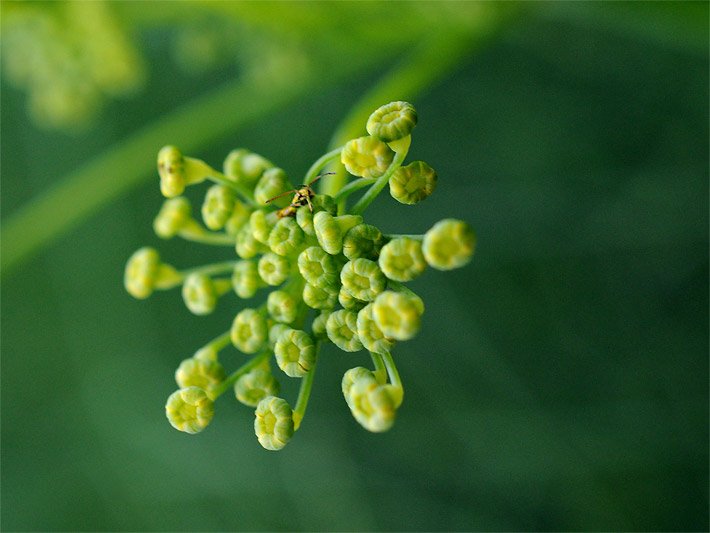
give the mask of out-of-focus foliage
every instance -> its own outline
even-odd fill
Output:
[[[96,6],[2,2],[1,126],[3,257],[19,243],[34,242],[2,277],[1,527],[15,530],[708,530],[708,7],[706,2],[528,3],[481,46],[481,9],[509,4],[458,2],[113,2]],[[477,257],[470,266],[447,274],[428,271],[412,285],[431,309],[414,346],[402,345],[397,365],[409,388],[394,430],[380,436],[364,433],[345,410],[340,385],[323,379],[315,388],[299,438],[278,454],[265,454],[244,429],[253,414],[229,402],[216,404],[221,420],[196,438],[176,433],[165,422],[162,404],[175,385],[170,376],[186,350],[222,332],[199,327],[174,293],[139,304],[124,293],[121,281],[126,254],[143,244],[157,245],[149,224],[161,200],[153,156],[162,145],[174,143],[215,165],[233,148],[244,145],[283,165],[296,177],[328,146],[330,134],[363,94],[383,90],[380,82],[405,59],[459,34],[473,45],[434,55],[432,70],[452,56],[453,73],[429,79],[420,68],[390,81],[392,90],[422,75],[411,100],[428,127],[417,134],[415,151],[438,171],[437,191],[416,210],[384,195],[368,212],[376,226],[426,229],[443,215],[468,220],[478,233]],[[119,95],[90,82],[95,97],[72,105],[90,104],[92,127],[46,130],[26,118],[33,90],[10,76],[11,22],[15,8],[55,16],[70,9],[100,9],[134,58],[131,91]],[[331,350],[322,355],[318,375],[337,375],[366,361]],[[165,259],[179,266],[215,259],[211,252],[165,243]],[[205,324],[227,322],[240,310],[236,304],[221,306]],[[85,68],[92,53],[70,38],[72,55]],[[81,23],[60,16],[54,29],[63,35]],[[32,240],[47,226],[62,228],[42,240]],[[66,64],[50,63],[62,75]]]

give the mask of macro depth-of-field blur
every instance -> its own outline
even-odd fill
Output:
[[[569,3],[377,2],[2,2],[0,6],[1,232],[1,447],[0,526],[5,531],[60,530],[635,530],[708,531],[708,4],[704,2]],[[154,161],[159,148],[171,143],[219,168],[229,150],[243,146],[262,154],[286,170],[295,184],[341,128],[361,136],[369,112],[390,100],[409,100],[420,114],[411,153],[437,169],[439,186],[431,198],[414,207],[398,204],[385,191],[368,210],[368,220],[391,233],[422,233],[445,216],[464,219],[477,230],[478,248],[471,264],[453,272],[428,271],[410,285],[427,303],[420,334],[393,352],[407,392],[394,427],[384,435],[365,432],[352,417],[339,390],[346,369],[367,363],[366,352],[345,354],[331,346],[323,350],[307,416],[293,441],[279,453],[259,447],[253,429],[253,412],[225,393],[211,426],[195,437],[174,431],[165,419],[164,401],[175,388],[174,369],[203,343],[221,333],[243,304],[232,293],[210,317],[191,315],[176,289],[138,302],[123,290],[124,261],[141,245],[156,246],[171,264],[189,266],[224,258],[225,252],[156,238],[150,225],[162,202]]]

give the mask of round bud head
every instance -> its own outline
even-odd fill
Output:
[[[385,337],[397,340],[408,340],[415,336],[419,329],[423,310],[421,302],[418,298],[402,293],[391,291],[385,291],[375,299],[372,309],[372,316]]]
[[[423,255],[421,242],[405,237],[393,239],[382,248],[378,262],[381,269],[387,278],[397,281],[404,282],[409,281],[414,279],[423,273],[427,265]]]
[[[344,309],[352,310],[356,312],[363,308],[363,307],[368,303],[354,298],[342,285],[338,294],[338,301]]]
[[[335,292],[337,286],[339,274],[338,267],[334,258],[321,248],[317,246],[312,246],[302,251],[298,257],[298,265],[299,271],[305,280],[311,285]]]
[[[330,310],[334,308],[337,301],[337,294],[330,287],[322,288],[306,283],[302,294],[304,303],[310,308],[322,310]]]
[[[298,378],[302,377],[309,372],[315,363],[316,354],[314,341],[305,331],[292,329],[286,329],[279,337],[275,345],[274,350],[278,366],[290,377]]]
[[[273,376],[270,371],[261,368],[257,368],[240,377],[234,385],[234,389],[237,400],[248,406],[256,407],[262,399],[268,396],[273,396],[277,395],[280,389],[279,383]]]
[[[380,385],[373,379],[362,377],[355,380],[349,390],[349,405],[354,418],[367,430],[373,432],[382,432],[390,429],[394,422],[396,415],[396,400],[391,391],[393,386],[387,385]]]
[[[267,450],[276,451],[282,449],[290,440],[294,432],[293,413],[290,406],[284,399],[273,396],[268,396],[260,401],[255,412],[255,421],[254,426],[256,435],[260,444]]]
[[[346,310],[338,310],[329,315],[326,325],[326,331],[329,339],[343,351],[354,352],[361,350],[363,346],[357,334],[357,315],[354,311]]]
[[[157,161],[158,171],[161,182],[160,184],[161,192],[165,197],[170,198],[181,195],[184,191],[186,184],[185,161],[179,149],[173,146],[165,146],[159,151]]]
[[[328,253],[332,255],[338,255],[342,251],[343,243],[343,236],[353,227],[362,222],[362,217],[354,215],[344,215],[336,217],[325,211],[322,211],[315,214],[314,219],[314,226],[315,232],[319,245]]]
[[[296,221],[305,233],[310,236],[315,236],[315,229],[313,223],[314,214],[320,211],[325,211],[334,216],[337,212],[337,207],[334,200],[331,196],[318,194],[311,199],[312,211],[306,206],[303,206],[298,209],[296,213]]]
[[[172,238],[176,235],[192,220],[190,203],[188,199],[184,197],[178,196],[178,197],[167,199],[163,204],[153,223],[153,227],[156,234],[160,237],[166,239]]]
[[[368,382],[377,383],[373,373],[369,369],[362,367],[355,367],[345,372],[341,383],[341,387],[344,398],[350,407],[351,402],[350,399],[350,391],[355,381],[364,380]]]
[[[354,139],[345,144],[341,154],[341,161],[349,173],[355,176],[367,178],[377,178],[384,174],[394,158],[394,153],[386,143],[374,137],[367,136]]]
[[[269,200],[281,194],[294,188],[288,179],[285,172],[281,168],[274,167],[265,171],[259,180],[254,191],[254,199],[258,205],[266,205]],[[268,203],[282,207],[290,204],[292,197],[291,195],[285,195]]]
[[[219,230],[223,228],[227,222],[233,215],[236,202],[236,198],[234,193],[228,186],[217,184],[212,186],[207,190],[201,210],[203,220],[206,226],[212,230]]]
[[[236,238],[236,246],[235,246],[237,255],[244,259],[248,259],[254,257],[258,254],[261,253],[264,247],[260,242],[255,239],[250,223],[248,222],[242,226],[238,232]]]
[[[226,222],[224,226],[225,232],[231,235],[236,235],[241,228],[249,221],[252,212],[250,208],[237,199],[234,204],[234,208],[230,217]]]
[[[219,361],[194,357],[183,360],[175,373],[175,379],[179,387],[184,388],[192,386],[198,387],[206,392],[211,399],[214,399],[211,394],[214,387],[220,384],[225,378],[225,372]]]
[[[395,101],[380,107],[371,114],[368,120],[366,127],[369,134],[386,142],[390,142],[409,136],[417,123],[417,113],[414,107],[410,103],[401,101]]]
[[[282,334],[286,331],[290,329],[286,324],[280,323],[275,323],[270,327],[268,336],[269,338],[269,347],[273,350],[276,343]]]
[[[212,419],[214,414],[214,403],[203,389],[195,386],[190,386],[181,389],[173,393],[168,399],[165,408],[168,420],[172,426],[180,431],[192,434],[196,434],[205,429]]]
[[[340,277],[343,288],[355,298],[362,301],[371,301],[385,289],[386,279],[376,262],[363,258],[358,258],[345,264],[341,270]]]
[[[197,360],[210,361],[218,361],[218,349],[212,345],[208,345],[198,349],[194,354],[193,358]]]
[[[305,236],[302,230],[294,219],[290,217],[284,217],[279,220],[273,229],[270,234],[268,243],[271,250],[278,255],[285,256],[289,255],[297,251],[301,246],[305,240]]]
[[[127,292],[137,299],[144,299],[149,297],[153,292],[160,268],[161,264],[160,258],[158,252],[154,249],[147,246],[136,251],[128,260],[125,268],[124,279],[124,284]]]
[[[410,205],[415,204],[423,200],[432,194],[436,188],[437,180],[437,174],[429,165],[421,161],[414,161],[408,165],[397,169],[389,180],[390,193],[392,197],[401,203]]]
[[[235,292],[239,297],[245,299],[253,297],[257,290],[263,285],[258,273],[256,265],[254,261],[246,260],[236,262],[232,276],[232,285]]]
[[[326,328],[327,320],[330,314],[330,311],[323,311],[316,317],[314,319],[312,323],[312,333],[315,338],[323,340],[327,340],[327,333]]]
[[[276,212],[267,212],[261,209],[260,209],[253,212],[250,217],[250,224],[254,238],[264,244],[268,244],[269,235],[279,219]]]
[[[218,299],[218,294],[213,281],[209,276],[199,273],[194,273],[186,276],[182,289],[182,295],[186,306],[193,314],[200,315],[206,315],[212,313],[216,306]]]
[[[344,237],[342,253],[349,259],[353,260],[358,258],[377,259],[384,241],[383,236],[379,229],[374,226],[367,224],[359,224],[348,230]]]
[[[290,265],[288,259],[271,252],[265,254],[259,259],[258,266],[258,271],[259,275],[268,285],[277,286],[283,283],[290,276]]]
[[[370,303],[359,311],[357,317],[357,327],[358,335],[363,345],[368,351],[376,353],[384,353],[388,352],[392,349],[394,342],[386,337],[375,321],[373,313],[373,304]]]
[[[277,322],[288,324],[292,323],[296,319],[298,312],[298,303],[288,292],[280,290],[275,290],[270,293],[267,299],[267,309],[270,316]]]
[[[223,166],[225,175],[233,180],[247,184],[254,184],[262,175],[265,170],[272,167],[273,164],[261,156],[242,148],[233,150],[228,155]]]
[[[476,244],[476,236],[472,228],[464,221],[453,219],[445,219],[435,224],[424,236],[422,247],[424,257],[427,263],[434,268],[441,270],[449,270],[465,266],[471,259],[474,253]]]
[[[262,314],[253,309],[244,309],[236,315],[231,328],[231,339],[234,346],[244,353],[249,354],[256,353],[264,347],[267,341],[267,322]]]

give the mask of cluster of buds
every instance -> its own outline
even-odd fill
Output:
[[[125,267],[125,287],[134,298],[146,298],[155,290],[181,286],[186,307],[194,314],[211,314],[224,294],[234,292],[239,298],[251,298],[262,290],[269,290],[266,301],[258,307],[240,309],[229,330],[201,347],[194,355],[180,364],[175,376],[179,389],[170,396],[166,405],[166,417],[176,429],[189,433],[201,432],[213,418],[215,400],[231,388],[239,402],[256,408],[254,427],[259,443],[268,450],[279,450],[287,444],[303,420],[312,387],[321,346],[329,341],[345,352],[369,351],[374,368],[354,367],[342,377],[342,394],[356,421],[372,433],[389,430],[403,399],[403,385],[391,353],[396,342],[412,339],[419,330],[424,309],[423,301],[405,285],[431,267],[442,271],[464,266],[473,256],[476,240],[473,230],[462,220],[442,219],[423,235],[391,235],[364,221],[363,212],[387,184],[393,198],[405,204],[415,204],[433,193],[437,179],[434,169],[419,160],[403,166],[418,117],[411,103],[393,102],[374,111],[367,123],[368,136],[357,138],[319,158],[307,172],[303,185],[294,189],[285,172],[261,156],[240,148],[228,154],[221,173],[202,161],[184,156],[172,145],[159,151],[158,164],[162,192],[167,199],[154,222],[155,231],[162,239],[177,236],[196,242],[234,247],[238,259],[182,270],[163,263],[154,248],[143,248],[134,253]],[[324,175],[323,169],[339,161],[354,178],[332,195],[316,194],[311,185]],[[187,186],[207,181],[215,182],[207,191],[201,210],[203,224],[194,218],[189,201],[181,195]],[[227,376],[219,353],[229,345],[250,357],[238,368]],[[294,407],[278,395],[280,387],[277,375],[302,380]],[[351,194],[366,187],[365,193],[348,209],[347,200]]]

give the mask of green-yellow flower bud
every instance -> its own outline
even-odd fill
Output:
[[[338,267],[334,258],[321,248],[316,246],[312,246],[302,251],[298,257],[298,265],[299,271],[305,280],[311,285],[325,289],[334,289],[337,285],[339,274]]]
[[[205,429],[212,419],[214,414],[214,403],[203,389],[195,386],[190,386],[179,390],[175,392],[168,398],[165,408],[168,420],[172,426],[180,431],[192,434],[198,433]]]
[[[341,154],[341,161],[349,173],[355,176],[369,178],[377,178],[384,174],[394,158],[394,153],[386,143],[374,137],[366,136],[351,140],[345,144]]]
[[[247,299],[253,297],[257,290],[263,286],[262,280],[259,276],[255,262],[250,260],[243,260],[236,263],[232,275],[232,286],[236,294],[241,298]]]
[[[344,398],[349,406],[351,405],[350,392],[354,383],[360,380],[364,380],[370,382],[377,383],[376,379],[372,371],[363,367],[357,367],[347,370],[343,376],[341,383],[341,388]]]
[[[172,266],[162,263],[158,253],[155,249],[146,246],[136,251],[127,262],[124,274],[124,285],[128,293],[138,299],[148,298],[156,288],[170,288],[181,282],[181,276]]]
[[[262,175],[266,169],[273,167],[272,163],[258,154],[254,153],[242,148],[233,150],[228,155],[224,162],[224,172],[226,176],[235,181],[253,185]]]
[[[337,295],[330,287],[322,288],[306,283],[303,290],[303,302],[309,307],[314,309],[327,310],[333,309],[337,300]]]
[[[283,256],[289,255],[298,250],[304,242],[305,236],[302,230],[294,219],[290,217],[284,217],[279,220],[269,235],[269,246],[272,251],[277,254]]]
[[[364,376],[360,376],[354,381],[349,389],[349,405],[354,418],[367,430],[373,432],[381,432],[389,430],[394,422],[396,415],[397,399],[391,385],[379,385],[375,379]]]
[[[352,310],[357,312],[365,306],[367,302],[354,298],[350,293],[345,287],[341,286],[340,290],[338,294],[338,301],[344,309]]]
[[[386,277],[392,280],[403,282],[413,280],[424,272],[427,264],[422,253],[422,246],[421,242],[410,238],[400,237],[392,240],[384,246],[381,250],[379,258],[379,266]]]
[[[184,197],[179,196],[165,200],[160,210],[153,223],[153,227],[156,234],[160,237],[166,239],[172,238],[193,221],[191,211],[191,205],[188,199]]]
[[[377,325],[386,337],[397,340],[408,340],[415,336],[419,329],[423,310],[421,302],[418,298],[406,294],[387,290],[380,294],[373,303],[372,314]]]
[[[204,390],[211,399],[214,399],[211,391],[225,379],[225,372],[222,366],[218,361],[194,357],[183,360],[175,373],[175,380],[179,387],[184,388],[192,386],[198,387]]]
[[[258,266],[258,272],[260,276],[268,285],[277,286],[283,283],[290,276],[290,265],[288,259],[271,252],[265,254],[259,259]]]
[[[320,211],[314,215],[314,226],[315,232],[319,245],[328,253],[332,255],[337,255],[342,251],[343,245],[343,236],[353,227],[362,222],[362,217],[358,215],[344,215],[335,217],[325,211]]]
[[[357,327],[358,335],[363,345],[368,351],[376,353],[382,353],[389,352],[392,348],[394,344],[392,340],[387,338],[379,327],[374,319],[373,310],[373,304],[370,303],[359,311],[357,317]]]
[[[427,263],[434,268],[441,270],[450,270],[464,266],[470,261],[474,253],[476,244],[476,236],[472,228],[464,221],[453,219],[445,219],[435,224],[424,236],[422,250]]]
[[[328,340],[326,328],[327,320],[330,314],[330,311],[323,311],[316,317],[315,317],[312,323],[312,333],[315,338],[323,340]]]
[[[414,161],[408,165],[397,169],[389,180],[390,193],[392,197],[401,203],[410,205],[415,204],[423,200],[432,194],[436,188],[437,180],[437,175],[434,169],[424,162],[420,161]]]
[[[385,289],[386,279],[376,262],[363,258],[358,258],[345,264],[341,270],[340,277],[343,288],[355,298],[362,301],[371,301]]]
[[[267,309],[269,314],[275,321],[287,324],[291,323],[296,319],[298,312],[298,303],[288,292],[280,290],[275,290],[268,295],[267,302]]]
[[[358,224],[349,230],[344,236],[342,253],[349,259],[352,260],[362,257],[369,259],[377,259],[381,248],[384,242],[383,236],[379,229],[374,226],[367,224]]]
[[[314,214],[320,211],[326,211],[334,216],[337,212],[337,206],[334,200],[331,196],[318,194],[314,196],[311,200],[313,211],[306,206],[301,207],[297,210],[296,217],[297,222],[304,232],[305,233],[310,236],[315,236],[315,231],[313,221]]]
[[[280,389],[279,384],[270,371],[260,368],[256,368],[238,379],[234,386],[235,395],[238,401],[248,406],[256,407],[262,399],[268,396],[273,396],[277,395]]]
[[[264,347],[267,341],[267,322],[265,317],[260,313],[253,309],[247,309],[243,310],[237,314],[233,322],[230,334],[233,345],[244,353],[249,354],[256,353]]]
[[[284,332],[290,329],[288,325],[281,323],[275,323],[270,327],[268,336],[269,338],[269,347],[273,350],[277,341]]]
[[[218,230],[222,229],[233,214],[235,209],[236,197],[232,189],[224,185],[219,184],[215,184],[208,189],[203,202],[201,210],[202,217],[205,224],[210,230]]]
[[[236,238],[236,251],[239,256],[244,259],[249,259],[264,251],[264,245],[255,239],[250,223],[248,222],[242,226],[238,232]]]
[[[182,295],[186,306],[193,314],[200,315],[206,315],[212,313],[216,306],[219,296],[231,288],[231,281],[225,280],[217,280],[216,282],[206,275],[201,273],[194,273],[187,276],[184,281],[182,289]]]
[[[302,377],[309,372],[315,363],[316,353],[314,341],[305,331],[292,329],[287,329],[279,336],[274,348],[277,364],[288,376],[298,378]]]
[[[330,314],[327,320],[326,327],[328,338],[343,351],[354,352],[361,350],[363,346],[357,334],[357,315],[354,311],[346,310],[339,310]]]
[[[256,409],[254,426],[256,435],[260,444],[267,450],[276,451],[282,449],[290,440],[294,432],[293,412],[290,406],[284,399],[273,396],[268,396],[260,401]]]
[[[281,194],[294,188],[288,179],[285,172],[276,166],[265,171],[259,180],[254,191],[254,199],[258,205],[266,205],[268,201]],[[279,207],[283,207],[291,203],[292,195],[285,195],[269,203]]]
[[[231,216],[226,222],[224,228],[225,232],[231,235],[236,235],[241,228],[249,221],[252,210],[246,205],[238,200],[235,200],[234,207]]]
[[[264,244],[268,245],[269,235],[278,221],[279,220],[276,212],[267,212],[261,209],[260,209],[253,212],[250,217],[250,224],[254,238]]]
[[[161,181],[160,186],[162,194],[166,197],[170,198],[181,195],[184,191],[186,186],[192,184],[202,182],[213,171],[210,167],[200,160],[183,156],[179,149],[173,146],[166,146],[159,151],[157,160],[159,176]]]
[[[373,112],[370,116],[367,123],[366,128],[369,134],[385,142],[390,142],[409,136],[417,123],[417,113],[414,107],[410,103],[402,101],[396,101],[382,106]]]

